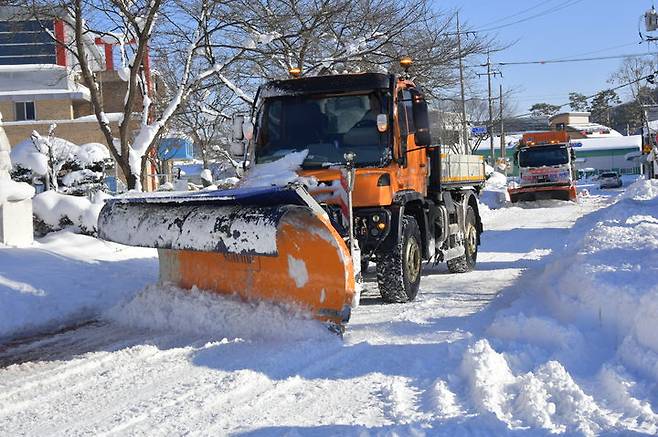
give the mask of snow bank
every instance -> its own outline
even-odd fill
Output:
[[[0,204],[6,200],[13,201],[18,201],[31,198],[35,193],[35,189],[29,184],[20,182],[16,182],[10,179],[0,179]]]
[[[472,399],[480,411],[493,415],[512,429],[530,427],[543,429],[551,433],[573,433],[592,435],[613,429],[658,433],[658,415],[652,410],[651,400],[656,398],[641,387],[656,387],[658,383],[658,338],[656,331],[658,312],[658,180],[641,180],[632,185],[609,206],[580,219],[573,228],[564,250],[552,255],[553,259],[542,272],[522,283],[526,287],[508,308],[500,310],[486,330],[487,338],[476,341],[464,354],[460,370]]]
[[[486,168],[487,179],[483,190],[481,191],[479,199],[481,203],[492,209],[500,208],[510,201],[509,194],[507,190],[507,177],[503,174],[494,170],[493,168],[487,165]]]
[[[157,267],[156,250],[128,247],[106,242],[84,235],[74,234],[68,231],[60,231],[35,241],[31,247],[20,249],[0,246],[0,338],[26,334],[56,328],[62,325],[95,318],[102,312],[133,295],[148,283],[157,282]]]
[[[68,226],[72,226],[83,233],[95,235],[97,231],[97,225],[98,217],[104,203],[104,199],[109,196],[97,193],[92,203],[84,197],[74,196],[62,194],[51,190],[41,193],[34,197],[33,202],[33,209],[35,217],[42,222],[51,230],[59,230]]]
[[[480,340],[465,352],[461,367],[462,373],[469,383],[471,394],[480,412],[491,414],[508,425],[510,429],[540,428],[552,433],[577,432],[584,435],[594,435],[614,424],[609,414],[595,403],[592,397],[584,393],[565,369],[559,362],[551,361],[541,365],[535,371],[515,376],[503,355],[494,351],[486,340]]]
[[[275,340],[285,340],[326,339],[334,337],[322,324],[289,307],[284,307],[265,302],[246,302],[236,297],[201,291],[195,287],[191,290],[184,290],[169,284],[147,286],[132,299],[118,305],[107,312],[106,316],[122,324],[134,327],[175,332],[184,332],[214,339],[233,338],[270,341]]]
[[[239,185],[243,187],[276,186],[284,186],[292,182],[299,182],[309,186],[317,186],[317,181],[313,178],[303,178],[297,175],[296,171],[300,168],[308,153],[308,149],[302,151],[289,153],[277,161],[254,165],[247,173]]]

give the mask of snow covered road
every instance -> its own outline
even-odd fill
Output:
[[[651,407],[658,405],[655,385],[637,389],[644,380],[612,366],[602,381],[600,370],[553,362],[554,355],[535,345],[520,347],[504,340],[505,314],[535,288],[538,278],[557,261],[573,235],[573,224],[612,202],[611,196],[582,197],[580,204],[554,202],[484,211],[485,230],[475,272],[451,275],[443,265],[426,266],[418,299],[410,304],[382,305],[371,272],[365,293],[342,341],[308,320],[289,320],[278,309],[260,305],[247,305],[167,288],[146,287],[135,299],[107,313],[105,317],[74,330],[0,346],[0,434],[5,435],[346,435],[540,435],[566,432],[573,435],[623,432],[656,433],[658,420]],[[554,325],[556,337],[572,328]],[[605,393],[601,386],[610,387],[617,382],[622,388]]]

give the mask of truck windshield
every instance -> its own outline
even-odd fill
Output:
[[[370,165],[380,166],[385,164],[389,156],[386,133],[380,133],[377,128],[376,118],[379,113],[387,113],[385,97],[377,93],[373,92],[367,94],[328,96],[289,96],[268,99],[265,103],[260,118],[260,126],[256,140],[256,163],[263,163],[276,160],[293,151],[310,150],[303,164],[303,168],[319,168],[344,163],[344,154],[352,150],[356,155],[356,164],[361,166]]]
[[[569,161],[569,152],[567,147],[563,145],[559,145],[555,146],[537,146],[521,150],[519,154],[519,167],[532,167],[551,166],[567,164]]]

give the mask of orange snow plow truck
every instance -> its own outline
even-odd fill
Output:
[[[539,132],[525,133],[518,145],[514,156],[515,162],[518,167],[520,183],[517,187],[508,189],[511,202],[549,199],[570,200],[575,201],[577,196],[575,181],[575,154],[566,131],[547,131]]]
[[[275,80],[260,87],[250,118],[234,120],[234,140],[241,140],[232,152],[248,162],[245,180],[251,170],[299,151],[306,154],[297,172],[303,179],[316,181],[306,186],[296,182],[287,186],[243,187],[227,190],[112,199],[106,203],[99,218],[100,237],[125,244],[158,248],[161,279],[188,289],[193,286],[224,294],[236,294],[248,300],[262,300],[299,306],[336,329],[343,329],[358,298],[357,283],[361,266],[375,262],[380,293],[385,302],[405,302],[413,300],[418,292],[423,260],[445,261],[452,272],[466,272],[474,267],[482,229],[477,196],[485,178],[482,157],[444,153],[430,141],[428,107],[422,92],[408,79],[388,74],[366,73]]]

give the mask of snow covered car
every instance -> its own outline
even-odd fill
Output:
[[[621,177],[618,173],[614,172],[605,172],[607,173],[602,173],[599,177],[600,188],[619,188],[623,185]]]

